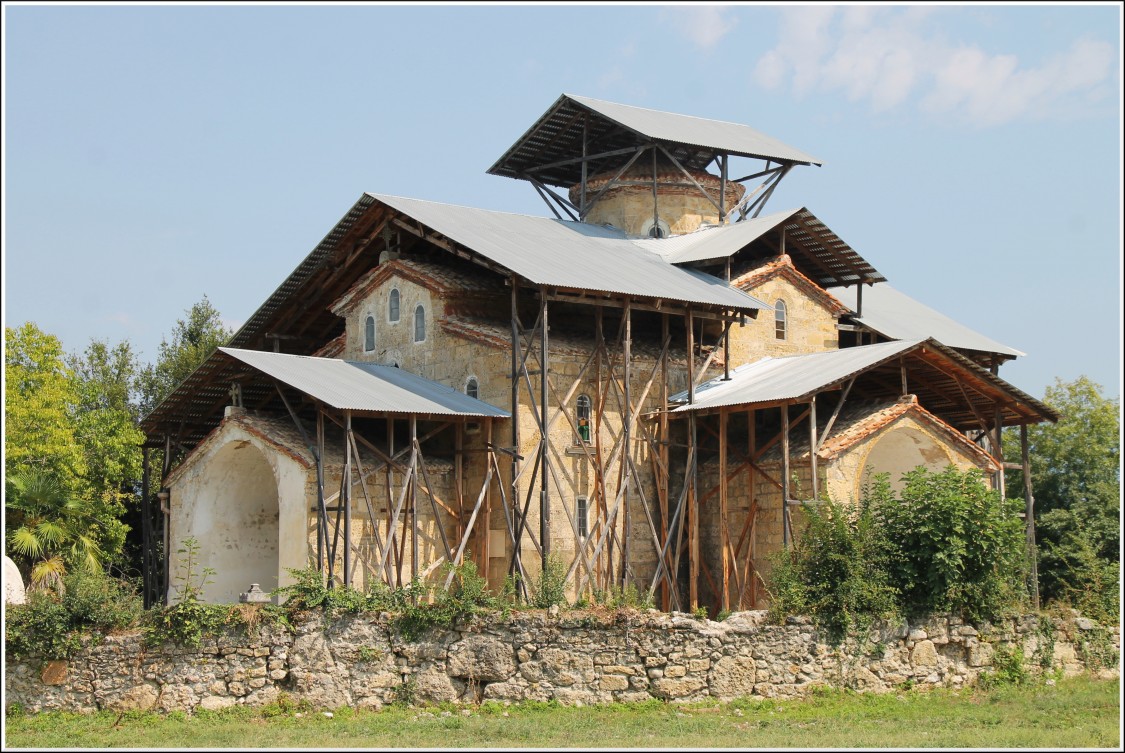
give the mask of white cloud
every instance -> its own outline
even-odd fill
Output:
[[[691,6],[667,8],[665,18],[669,21],[694,44],[705,50],[710,50],[737,25],[737,20],[729,17],[728,8],[719,6]]]
[[[753,70],[754,80],[762,87],[773,90],[789,87],[799,96],[812,92],[839,92],[854,102],[866,102],[876,112],[888,111],[914,101],[923,112],[946,115],[980,126],[998,125],[1022,117],[1046,118],[1065,115],[1073,104],[1095,98],[1111,76],[1115,61],[1113,47],[1102,41],[1082,40],[1036,67],[1029,67],[1012,54],[990,53],[970,44],[953,44],[944,39],[935,26],[928,24],[936,9],[915,7],[891,9],[871,6],[814,6],[783,9],[778,43],[759,58]]]

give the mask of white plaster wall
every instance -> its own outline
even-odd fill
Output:
[[[233,603],[255,582],[267,593],[290,582],[286,569],[306,566],[305,525],[305,488],[309,471],[294,459],[233,422],[227,420],[169,481],[171,513],[170,528],[171,567],[170,600],[177,599],[188,576],[186,554],[177,552],[190,536],[199,542],[199,561],[193,568],[198,586],[204,567],[216,570],[202,590],[203,600],[214,603]]]

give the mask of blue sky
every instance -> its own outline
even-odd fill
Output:
[[[4,317],[7,327],[31,320],[76,352],[92,339],[129,340],[147,362],[184,311],[205,294],[234,327],[244,322],[365,191],[541,215],[549,213],[530,185],[484,172],[563,92],[748,125],[824,160],[825,166],[798,168],[777,188],[767,212],[805,205],[903,291],[972,328],[1029,354],[1001,368],[1001,376],[1037,397],[1057,377],[1091,376],[1116,397],[1121,387],[1122,129],[1121,7],[1117,4],[1048,6],[648,6],[644,5],[486,6],[60,6],[7,3],[4,12]]]

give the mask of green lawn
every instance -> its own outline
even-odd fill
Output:
[[[655,703],[580,708],[531,703],[504,707],[493,703],[474,709],[390,707],[379,712],[340,710],[329,717],[320,712],[277,706],[188,715],[126,714],[12,714],[6,719],[5,748],[224,748],[413,747],[426,748],[633,747],[656,748],[836,748],[859,747],[916,748],[1120,748],[1120,682],[1075,678],[1052,685],[1039,684],[990,690],[911,692],[875,696],[833,692],[798,701],[740,701],[733,703],[680,706]]]

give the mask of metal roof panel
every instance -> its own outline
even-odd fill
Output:
[[[628,128],[651,138],[700,146],[719,151],[786,162],[795,162],[821,165],[822,161],[752,128],[741,124],[660,111],[574,95],[563,95],[570,99]]]
[[[638,246],[620,230],[598,225],[464,207],[393,196],[371,194],[378,200],[420,222],[435,231],[538,285],[672,300],[740,310],[770,309],[768,305],[740,291],[715,276],[679,268]]]
[[[1026,354],[974,331],[943,314],[913,299],[884,282],[864,288],[862,299],[863,314],[859,317],[853,317],[856,321],[885,336],[897,340],[910,340],[932,338],[950,347],[988,352],[1018,357]],[[854,312],[858,304],[855,287],[847,287],[832,291],[834,295]]]
[[[768,358],[734,369],[729,381],[720,378],[709,381],[695,390],[695,403],[680,405],[674,412],[711,409],[719,407],[795,400],[842,381],[851,376],[911,349],[923,341],[916,340],[860,346],[825,352],[777,358]],[[670,397],[671,402],[685,402],[688,396],[686,390]]]
[[[471,416],[508,418],[510,414],[485,402],[470,397],[450,387],[397,368],[375,364],[223,347],[220,351],[336,409],[388,413]]]

